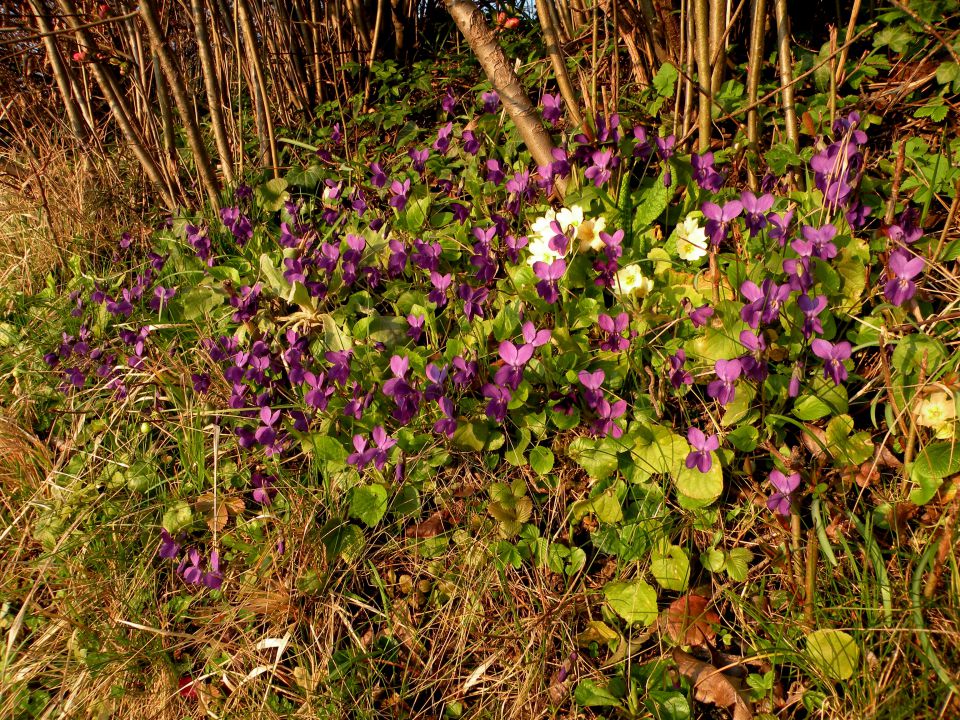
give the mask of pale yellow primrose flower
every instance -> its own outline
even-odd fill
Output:
[[[677,254],[682,259],[688,261],[698,260],[707,254],[708,240],[704,229],[700,226],[696,217],[688,216],[676,229]]]
[[[604,231],[606,227],[604,218],[599,217],[592,219],[585,219],[580,225],[577,230],[576,236],[580,244],[579,246],[581,251],[590,250],[596,252],[602,251],[605,245],[599,234]]]
[[[927,396],[918,403],[917,410],[917,424],[934,429],[937,437],[942,439],[952,437],[954,423],[956,419],[956,409],[953,397],[942,391],[938,391]]]
[[[576,204],[568,208],[564,207],[557,211],[550,209],[531,223],[530,241],[528,247],[529,255],[526,261],[532,266],[537,262],[550,263],[564,256],[552,249],[549,244],[556,233],[551,226],[555,220],[563,231],[579,242],[580,251],[590,250],[600,252],[605,246],[599,235],[606,227],[605,221],[602,217],[594,218],[585,218],[583,208]]]
[[[653,281],[642,274],[639,265],[634,264],[625,267],[618,270],[614,277],[613,291],[619,296],[635,295],[641,298],[645,297],[653,288]]]

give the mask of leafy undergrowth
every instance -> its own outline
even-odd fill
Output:
[[[956,713],[958,572],[953,539],[960,454],[955,451],[957,241],[933,229],[947,214],[938,204],[958,173],[947,158],[959,148],[903,139],[908,169],[893,198],[893,222],[884,222],[899,146],[870,141],[881,118],[848,106],[832,125],[815,97],[806,108],[802,148],[775,145],[752,193],[738,144],[690,157],[662,127],[597,116],[589,133],[567,132],[558,96],[542,104],[558,148],[551,168],[534,166],[490,91],[432,89],[419,85],[417,112],[441,121],[405,122],[394,108],[287,143],[294,165],[285,175],[238,188],[219,215],[176,215],[148,234],[124,236],[106,267],[94,273],[78,260],[38,295],[5,293],[3,393],[12,418],[0,425],[3,447],[3,712],[8,715],[76,714],[349,717],[922,717]],[[678,79],[667,72],[645,98],[656,114]]]

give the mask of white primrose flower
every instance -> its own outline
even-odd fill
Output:
[[[531,267],[537,262],[542,262],[550,264],[554,261],[563,257],[563,255],[557,252],[549,246],[548,241],[537,237],[529,243],[527,247],[529,254],[527,258],[527,262]]]
[[[653,289],[653,281],[642,274],[639,265],[633,264],[620,269],[615,275],[613,289],[614,293],[621,296],[635,295],[641,298],[645,297]]]
[[[942,391],[938,391],[927,396],[918,403],[917,410],[917,424],[934,430],[937,438],[944,439],[952,437],[956,415],[956,409],[953,397]]]
[[[675,233],[677,248],[677,253],[680,258],[687,261],[695,261],[707,255],[708,241],[704,228],[700,226],[697,218],[691,215],[686,218],[676,229]]]

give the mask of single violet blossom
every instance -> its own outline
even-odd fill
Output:
[[[566,268],[566,262],[562,259],[557,259],[548,264],[541,261],[534,263],[533,268],[535,274],[539,281],[536,286],[537,291],[540,297],[550,304],[554,304],[559,298],[559,291],[558,282],[564,275]]]
[[[704,305],[688,310],[688,316],[694,326],[698,328],[706,324],[710,317],[714,316],[714,309],[705,303]]]
[[[913,298],[916,292],[916,285],[914,278],[922,272],[926,264],[923,257],[913,255],[906,250],[899,248],[890,253],[888,265],[890,271],[895,276],[884,285],[884,296],[892,304],[900,306]]]
[[[180,548],[178,544],[165,528],[161,528],[161,542],[158,551],[159,558],[167,559],[171,559],[177,556]]]
[[[735,382],[741,376],[742,366],[739,358],[730,360],[717,360],[715,364],[715,372],[718,378],[708,384],[707,392],[710,397],[716,399],[720,404],[725,406],[734,400],[736,392]]]
[[[583,395],[585,401],[590,409],[595,409],[603,398],[602,385],[605,379],[605,373],[601,368],[592,373],[586,370],[578,372],[578,380],[584,388]]]
[[[759,288],[754,282],[747,280],[741,284],[741,292],[749,302],[740,310],[741,319],[754,329],[758,328],[761,322],[767,324],[774,322],[778,317],[783,304],[789,297],[791,287],[787,284],[779,285],[769,278],[765,278]]]
[[[521,330],[525,343],[532,345],[535,348],[548,344],[551,338],[551,331],[548,329],[543,329],[537,330],[535,326],[532,322],[528,321],[523,323]]]
[[[835,344],[819,338],[812,341],[811,348],[816,356],[824,360],[824,378],[832,379],[837,386],[848,378],[848,372],[842,361],[850,358],[852,350],[851,344],[845,340]]]
[[[790,246],[802,257],[815,257],[825,261],[835,258],[838,252],[836,245],[832,242],[837,233],[836,227],[829,223],[818,229],[808,225],[803,226],[802,231],[803,239],[795,239]]]
[[[554,126],[562,116],[562,108],[563,102],[560,94],[551,94],[545,93],[541,100],[543,108],[542,114],[545,121]]]
[[[823,295],[819,295],[814,297],[805,294],[797,296],[797,305],[803,315],[803,321],[802,332],[805,338],[809,340],[813,334],[822,334],[824,331],[819,315],[827,307],[827,298]]]
[[[678,349],[676,353],[668,357],[671,369],[669,377],[671,384],[675,389],[679,389],[683,385],[691,385],[693,382],[692,374],[683,367],[687,359],[684,349]]]
[[[799,487],[801,478],[799,472],[786,475],[775,468],[770,475],[769,480],[775,491],[768,499],[766,504],[771,511],[783,516],[788,516],[790,513],[793,495]]]
[[[750,232],[751,237],[756,236],[767,224],[767,218],[765,214],[772,208],[774,202],[774,198],[772,194],[768,193],[763,194],[758,198],[750,190],[746,190],[741,194],[740,198],[744,211],[744,224]]]
[[[722,208],[713,202],[704,202],[701,208],[704,216],[707,220],[705,224],[705,231],[714,246],[721,244],[726,238],[729,232],[729,227],[733,220],[743,213],[743,206],[740,200],[732,200],[724,204]]]
[[[719,448],[719,440],[715,434],[708,436],[701,430],[695,427],[689,427],[687,434],[688,442],[692,449],[686,458],[685,464],[688,469],[696,469],[703,474],[711,469],[713,460],[711,453]]]
[[[388,201],[389,205],[401,211],[405,208],[408,200],[411,184],[409,177],[401,183],[395,180],[391,184],[390,188],[391,196]]]

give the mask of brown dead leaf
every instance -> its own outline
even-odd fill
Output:
[[[815,460],[821,458],[825,453],[825,448],[829,446],[824,429],[814,425],[807,423],[803,425],[806,431],[801,435],[802,441]]]
[[[720,617],[716,612],[709,608],[709,600],[697,594],[689,594],[676,599],[661,616],[661,627],[675,644],[699,646],[709,644],[714,640],[716,633],[714,626],[720,623]]]
[[[229,517],[238,515],[244,511],[245,507],[243,499],[238,496],[215,496],[211,490],[199,496],[195,502],[195,509],[207,517],[207,524],[211,531],[216,532],[222,531],[228,523]]]
[[[724,674],[713,665],[699,660],[678,648],[673,650],[673,659],[677,664],[679,672],[693,685],[695,699],[700,702],[716,705],[732,712],[733,720],[752,720],[753,714],[751,703],[741,693],[739,685],[735,680]]]
[[[428,519],[410,526],[406,528],[405,535],[408,538],[425,539],[435,537],[444,531],[443,514],[439,511],[431,515]]]
[[[862,488],[867,488],[879,481],[880,477],[879,470],[872,459],[861,464],[853,478],[857,485]]]

